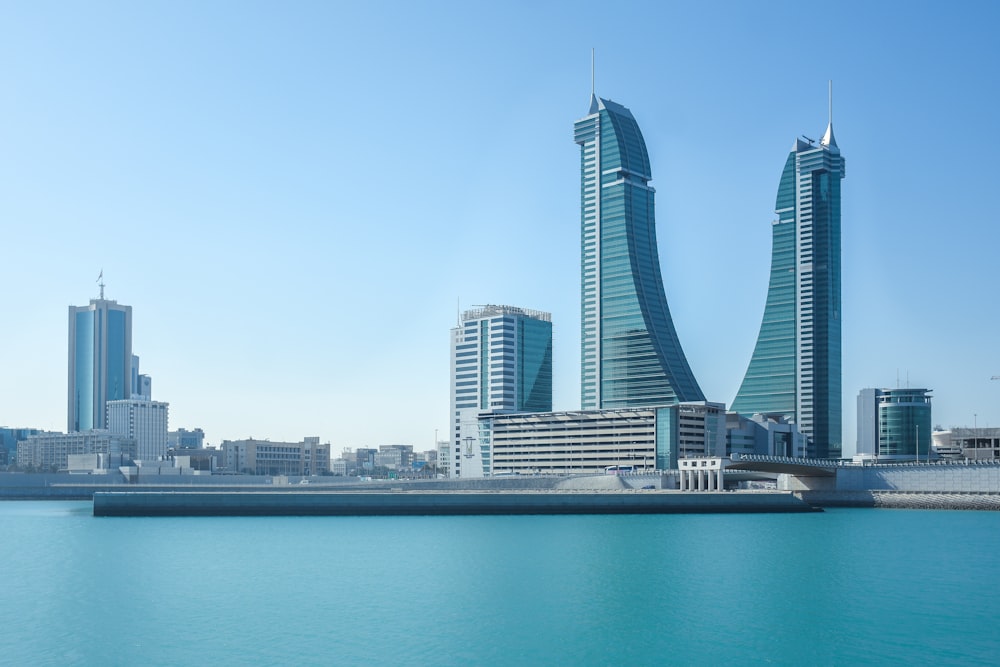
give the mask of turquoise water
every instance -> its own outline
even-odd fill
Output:
[[[717,664],[734,661],[756,664],[995,664],[1000,662],[1000,599],[996,567],[1000,553],[1000,513],[884,510],[837,510],[807,515],[299,518],[92,518],[90,503],[64,502],[0,502],[0,572],[4,600],[0,608],[0,663],[16,665],[245,665],[249,664],[426,665],[592,665]]]

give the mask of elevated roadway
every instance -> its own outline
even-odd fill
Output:
[[[844,462],[838,460],[797,458],[747,454],[732,454],[732,463],[726,465],[727,478],[731,477],[728,472],[738,470],[764,473],[787,474],[803,477],[836,477],[837,469],[843,467]]]

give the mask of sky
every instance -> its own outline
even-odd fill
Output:
[[[66,430],[67,308],[98,297],[97,275],[103,270],[107,298],[133,306],[133,350],[153,380],[153,399],[170,402],[170,428],[204,428],[208,443],[250,437],[295,441],[314,435],[340,448],[405,443],[424,451],[448,431],[449,333],[460,311],[478,304],[511,304],[553,314],[555,410],[579,409],[579,154],[571,126],[588,112],[593,48],[597,94],[631,108],[644,135],[653,169],[660,262],[671,313],[688,360],[708,399],[731,404],[753,351],[767,292],[775,195],[782,167],[797,135],[819,139],[828,121],[827,81],[833,80],[835,134],[846,163],[842,208],[844,442],[855,439],[855,397],[863,387],[926,387],[933,390],[933,423],[943,426],[1000,426],[1000,307],[1000,213],[995,203],[1000,164],[992,143],[1000,92],[999,4],[849,1],[806,5],[795,2],[503,2],[7,2],[0,4],[0,248],[4,318],[0,340],[0,425]]]

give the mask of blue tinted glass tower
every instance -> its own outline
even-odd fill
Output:
[[[797,422],[800,431],[809,438],[809,454],[820,458],[840,456],[842,437],[841,382],[841,181],[845,175],[845,163],[833,136],[832,119],[819,145],[797,139],[787,159],[780,179],[776,201],[777,220],[772,224],[772,261],[769,287],[760,331],[748,369],[731,409],[744,414],[779,414]]]
[[[131,398],[132,358],[132,307],[117,304],[114,300],[106,300],[101,297],[82,307],[69,306],[68,393],[68,431],[73,432],[106,427],[107,401]]]
[[[619,104],[592,96],[589,113],[574,124],[575,142],[581,146],[582,293],[581,304],[581,403],[583,409],[613,409],[705,400],[703,394],[687,362],[671,319],[660,272],[654,221],[654,189],[650,186],[651,168],[643,137],[631,112]]]

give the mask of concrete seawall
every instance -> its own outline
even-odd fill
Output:
[[[860,490],[856,491],[805,491],[795,493],[806,502],[817,507],[858,507],[900,509],[939,509],[962,510],[985,510],[1000,511],[1000,493],[911,492],[907,491]]]
[[[811,512],[819,510],[791,493],[765,492],[684,493],[665,491],[590,492],[584,491],[517,491],[483,492],[470,491],[322,492],[296,491],[180,492],[98,492],[94,494],[94,516],[268,516],[481,515],[606,514]]]

